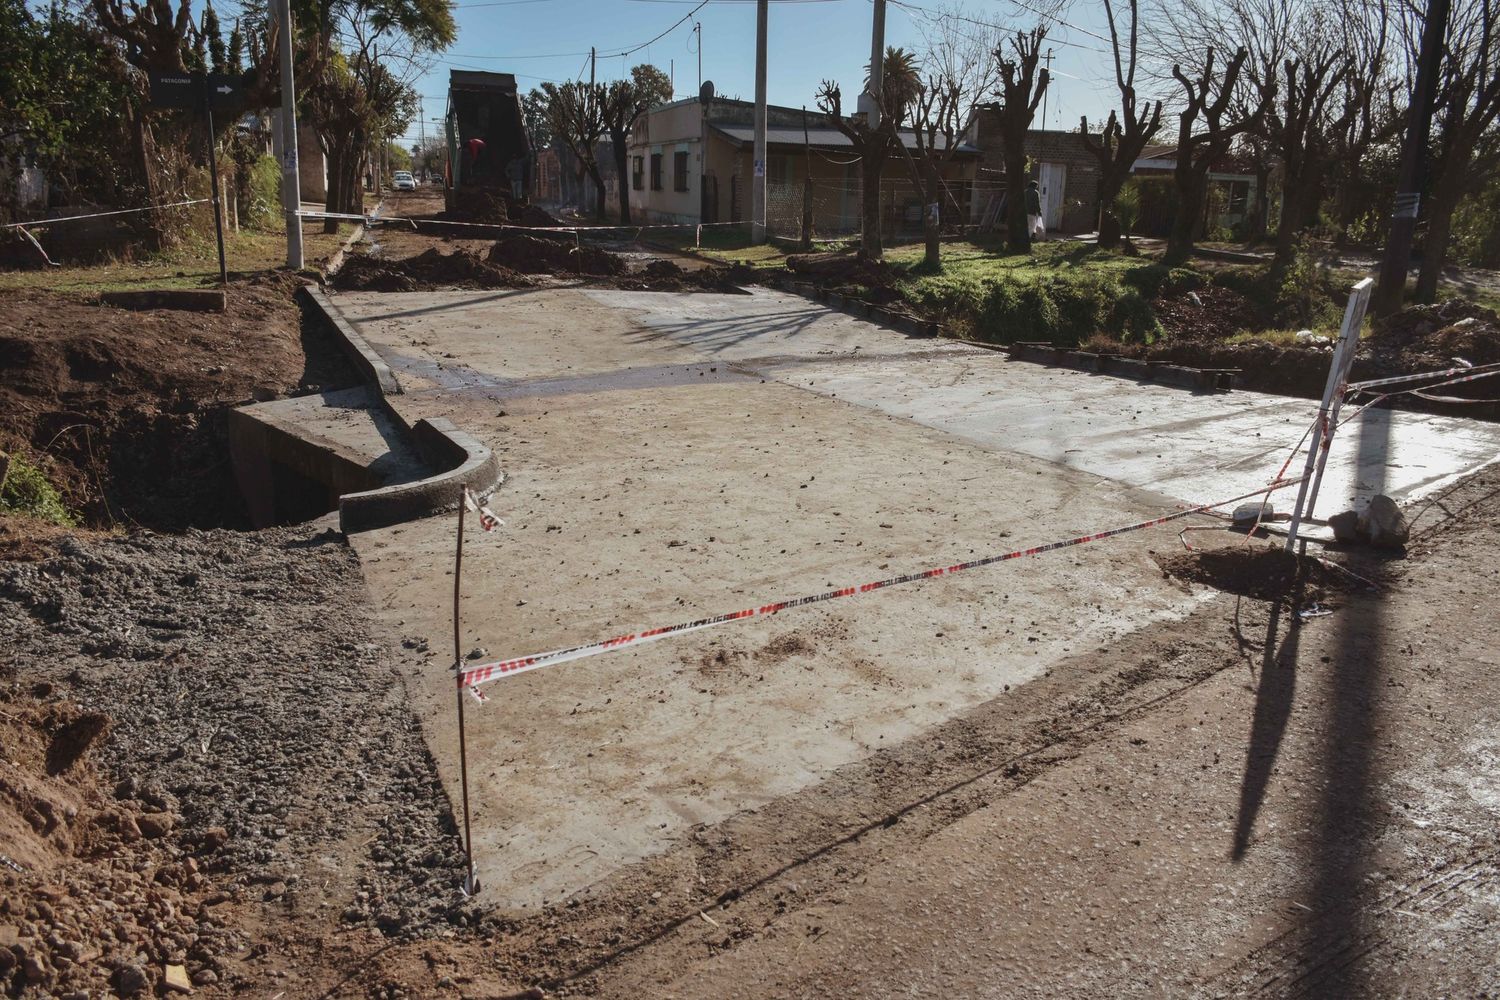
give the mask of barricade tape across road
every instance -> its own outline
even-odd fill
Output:
[[[1267,486],[1232,498],[1187,508],[1156,518],[1054,542],[862,584],[791,599],[684,623],[654,628],[572,647],[458,669],[456,676],[460,689],[467,688],[478,700],[485,700],[477,686],[491,681],[664,638],[738,621],[773,615],[784,610],[863,594],[903,584],[945,576],[998,563],[1096,541],[1155,526],[1299,484],[1305,477],[1278,479]]]
[[[749,227],[749,222],[627,224],[607,225],[581,225],[531,226],[505,222],[474,222],[439,219],[324,212],[316,211],[300,211],[299,217],[313,219],[329,218],[370,223],[410,223],[414,225],[425,224],[547,233],[665,229],[696,229],[720,227]]]

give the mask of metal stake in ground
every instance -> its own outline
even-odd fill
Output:
[[[464,845],[467,862],[467,874],[464,885],[464,892],[471,896],[477,893],[480,887],[475,875],[472,845],[466,754],[464,685],[458,684],[457,689],[458,725],[460,752],[461,793],[464,827]],[[458,506],[457,535],[455,556],[453,610],[454,668],[456,676],[461,676],[463,664],[461,644],[461,576],[467,488],[461,484]]]
[[[222,204],[217,166],[212,109],[212,92],[210,83],[205,75],[199,77],[202,90],[202,103],[206,121],[208,153],[211,177],[212,202],[221,282],[221,287],[227,287],[227,273],[221,212]]]
[[[1334,351],[1316,425],[1316,437],[1309,447],[1305,468],[1289,527],[1285,550],[1293,552],[1302,522],[1311,518],[1344,395],[1344,388],[1357,351],[1360,331],[1374,285],[1374,280],[1366,277],[1352,287],[1339,339]]]

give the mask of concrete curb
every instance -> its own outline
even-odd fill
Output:
[[[412,425],[391,403],[389,396],[403,394],[396,375],[320,287],[306,287],[307,298],[326,320],[350,358],[377,390],[379,403],[412,438],[425,463],[447,471],[417,481],[346,494],[339,501],[340,527],[346,534],[376,529],[454,509],[465,485],[478,496],[491,492],[505,479],[497,458],[486,446],[444,418],[421,419]]]
[[[435,466],[458,463],[446,472],[421,480],[341,496],[339,503],[339,529],[347,534],[377,529],[456,509],[465,486],[479,497],[490,493],[504,481],[505,476],[494,453],[470,435],[458,429],[446,418],[419,419],[410,429],[424,459]]]
[[[790,274],[773,273],[767,276],[766,283],[771,287],[798,295],[853,316],[881,324],[913,337],[934,338],[942,335],[942,326],[935,321],[926,320],[908,313],[820,289],[810,282],[800,281]]]
[[[322,277],[325,282],[335,276],[341,268],[356,243],[365,235],[367,228],[366,223],[361,222],[356,225],[351,234],[331,257],[322,270]],[[372,214],[377,214],[384,205],[383,199],[372,209]]]
[[[365,378],[376,386],[382,398],[389,395],[401,394],[402,390],[392,370],[358,332],[354,326],[328,298],[326,292],[317,286],[307,285],[302,290],[325,321],[333,330],[345,353]]]
[[[1062,349],[1045,342],[1022,342],[1009,345],[994,345],[972,342],[977,346],[1006,352],[1012,360],[1026,361],[1057,367],[1065,367],[1123,378],[1185,388],[1196,392],[1226,392],[1232,390],[1236,369],[1201,369],[1158,362],[1127,358],[1118,355]]]

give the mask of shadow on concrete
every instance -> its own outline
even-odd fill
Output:
[[[1308,757],[1320,771],[1299,776],[1297,785],[1320,789],[1311,824],[1311,855],[1307,860],[1303,894],[1312,908],[1313,933],[1299,935],[1298,975],[1282,995],[1314,996],[1331,1000],[1378,995],[1381,991],[1360,962],[1373,929],[1367,888],[1373,868],[1379,803],[1376,788],[1376,745],[1400,738],[1383,727],[1378,695],[1382,686],[1381,651],[1385,627],[1384,592],[1352,597],[1335,618],[1325,619],[1336,631],[1328,654],[1319,665],[1331,671],[1326,689],[1326,719],[1318,728],[1323,738]],[[1293,702],[1299,645],[1296,613],[1278,604],[1272,608],[1232,854],[1237,861],[1250,849],[1249,833],[1264,796]],[[1360,420],[1356,443],[1343,439],[1343,447],[1355,447],[1360,469],[1358,492],[1363,500],[1385,489],[1391,425],[1389,419]],[[1276,635],[1288,613],[1287,636],[1276,648]],[[1331,497],[1323,507],[1339,502]]]

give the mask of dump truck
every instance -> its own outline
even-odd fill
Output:
[[[530,197],[532,149],[525,127],[516,80],[512,74],[451,69],[445,119],[447,166],[445,173],[445,208],[450,211],[462,208],[480,192],[491,192],[513,198],[512,177],[519,181],[522,202]]]

